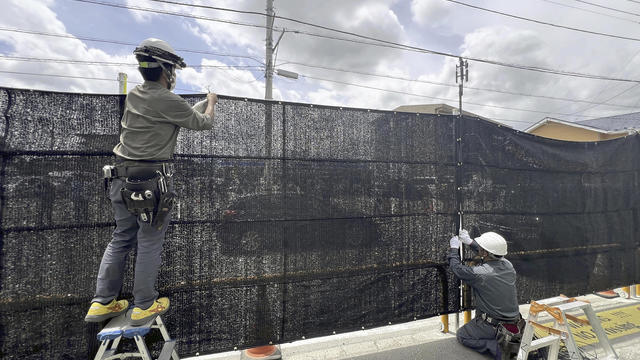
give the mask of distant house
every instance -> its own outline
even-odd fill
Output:
[[[404,112],[421,113],[429,114],[452,115],[458,115],[459,109],[455,107],[445,104],[423,104],[419,105],[403,105],[396,108],[392,111]],[[498,124],[502,126],[510,127],[510,126],[470,112],[463,110],[463,115],[475,117]]]
[[[523,131],[540,136],[554,139],[572,141],[599,141],[613,139],[626,136],[640,130],[640,112],[632,113],[594,119],[571,122],[553,118],[544,118]]]

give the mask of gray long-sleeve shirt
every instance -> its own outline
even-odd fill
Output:
[[[120,135],[120,141],[113,149],[114,153],[122,158],[134,160],[168,160],[173,158],[178,134],[181,127],[196,130],[207,130],[213,128],[213,119],[209,116],[196,111],[182,98],[163,87],[160,83],[152,81],[146,81],[141,85],[136,86],[126,97],[124,113],[121,122],[122,127]]]
[[[519,314],[519,310],[516,289],[516,272],[512,265],[507,259],[491,260],[477,266],[470,267],[462,264],[458,250],[452,248],[448,256],[450,268],[457,277],[468,284],[473,288],[477,310],[486,313],[488,316],[499,319],[509,319],[516,318]]]

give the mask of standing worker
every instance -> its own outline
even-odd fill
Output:
[[[134,306],[128,319],[131,325],[143,325],[169,309],[169,299],[165,297],[159,298],[155,285],[161,261],[162,244],[170,221],[170,212],[176,198],[173,191],[172,164],[179,129],[207,130],[212,128],[217,95],[211,93],[207,95],[207,106],[203,113],[196,111],[182,98],[172,92],[176,84],[176,70],[186,67],[183,58],[177,55],[168,43],[158,39],[150,38],[143,41],[134,51],[144,83],[135,87],[126,97],[119,143],[113,149],[117,164],[104,166],[105,185],[110,185],[109,195],[114,212],[116,227],[102,258],[97,278],[96,292],[89,310],[85,318],[86,322],[100,322],[125,313],[129,305],[127,300],[116,300],[122,288],[125,264],[128,253],[137,245],[133,293]]]
[[[503,257],[507,254],[507,243],[502,236],[494,232],[487,232],[472,240],[466,230],[461,230],[459,236],[454,236],[450,241],[450,251],[448,257],[450,268],[458,278],[472,287],[476,303],[476,314],[475,318],[458,330],[456,336],[459,343],[480,353],[488,353],[498,360],[515,359],[518,352],[523,324],[518,305],[516,289],[516,273],[511,263]],[[462,264],[459,252],[461,242],[471,247],[481,259],[481,264],[473,266],[467,266]]]

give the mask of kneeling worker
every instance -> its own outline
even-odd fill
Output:
[[[173,93],[176,83],[176,70],[186,66],[182,57],[178,56],[170,45],[162,40],[150,38],[143,41],[134,51],[144,83],[135,87],[126,97],[124,112],[121,121],[120,141],[113,150],[116,156],[116,166],[108,165],[103,168],[106,184],[110,186],[109,196],[113,207],[116,227],[102,258],[97,278],[96,291],[90,308],[85,318],[86,322],[100,322],[125,313],[129,305],[127,300],[117,300],[122,286],[127,254],[137,246],[133,292],[134,306],[128,319],[131,325],[142,325],[168,310],[170,300],[165,297],[159,298],[155,285],[161,261],[161,252],[166,230],[170,221],[170,212],[175,200],[172,175],[172,162],[180,127],[195,130],[207,130],[213,127],[214,107],[217,101],[216,94],[207,94],[207,107],[202,114],[193,108],[183,98]]]
[[[494,232],[487,232],[472,240],[466,230],[460,230],[460,236],[454,236],[450,241],[450,251],[448,257],[450,268],[457,277],[472,287],[476,303],[476,317],[457,331],[457,340],[463,345],[481,353],[488,353],[499,360],[516,358],[519,341],[512,342],[511,335],[505,335],[505,327],[511,330],[511,334],[519,336],[522,330],[522,323],[517,299],[516,286],[516,273],[511,263],[503,257],[507,254],[507,243],[502,236]],[[483,263],[472,267],[462,264],[459,252],[461,242],[469,246],[478,253]]]

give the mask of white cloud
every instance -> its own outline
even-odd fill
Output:
[[[225,69],[213,68],[201,68],[199,71],[191,67],[181,70],[178,74],[178,79],[198,89],[203,92],[207,92],[209,89],[213,92],[234,96],[260,98],[264,96],[264,82],[257,79],[252,72],[227,66],[223,63],[216,60],[203,59],[200,65],[209,66],[221,66]],[[275,88],[274,95],[276,98],[280,97],[280,93]]]
[[[51,62],[33,62],[2,60],[2,71],[26,73],[40,75],[19,75],[3,76],[0,85],[12,87],[77,92],[117,93],[118,89],[117,77],[119,72],[130,73],[130,81],[142,81],[134,67],[124,66],[96,66]],[[133,56],[124,56],[110,55],[102,50],[90,47],[76,38],[61,38],[2,31],[0,35],[0,42],[7,44],[12,49],[4,55],[48,59],[66,59],[122,63],[135,63]],[[49,7],[53,5],[53,1],[11,0],[0,13],[0,23],[9,28],[29,29],[48,33],[67,34],[66,28]],[[45,76],[41,74],[58,75],[60,76]]]
[[[390,41],[404,43],[443,52],[518,64],[636,79],[640,78],[640,57],[635,43],[565,30],[505,17],[437,0],[415,0],[406,3],[398,0],[323,1],[274,0],[275,12],[279,15]],[[299,81],[274,78],[274,98],[289,101],[301,101],[379,109],[391,109],[403,104],[447,102],[426,96],[450,99],[449,104],[457,104],[457,88],[364,75],[361,73],[375,73],[454,84],[457,59],[323,38],[293,31],[360,41],[365,40],[276,18],[275,27],[287,29],[278,48],[277,64],[282,68],[300,73]],[[131,24],[139,30],[129,37],[115,40],[136,42],[147,36],[164,37],[177,48],[189,48],[233,55],[251,56],[258,60],[224,56],[212,60],[202,59],[202,54],[182,53],[190,64],[230,65],[231,70],[187,68],[179,73],[178,89],[189,85],[203,92],[208,84],[218,93],[247,97],[264,98],[264,79],[262,73],[249,71],[240,65],[258,65],[264,58],[265,18],[261,16],[135,0],[128,0],[127,4],[255,25],[256,27],[133,11],[128,11],[139,23]],[[466,87],[463,102],[466,109],[485,116],[533,122],[545,117],[543,113],[520,111],[516,108],[553,112],[555,117],[580,111],[587,115],[595,116],[634,111],[632,109],[599,106],[588,109],[590,104],[552,100],[543,96],[603,101],[613,98],[612,103],[634,105],[639,103],[640,87],[624,92],[634,84],[580,79],[470,62],[470,80]],[[12,75],[2,76],[0,85],[68,91],[115,93],[117,86],[115,80],[119,71],[128,72],[131,81],[141,81],[135,67],[100,66],[23,62],[0,60],[3,71],[17,71],[112,79],[108,81]],[[135,63],[131,55],[116,55],[113,50],[99,43],[0,31],[0,49],[7,55]],[[550,4],[497,0],[489,2],[483,0],[473,4],[518,15],[566,25],[635,37],[635,24]],[[0,15],[3,26],[57,33],[71,33],[60,19],[54,9],[85,11],[87,7],[60,6],[52,0],[10,0]],[[216,2],[216,6],[264,13],[264,1],[225,0]],[[307,79],[301,76],[310,76],[365,86],[392,90],[397,93]],[[99,28],[91,28],[96,37],[111,38],[109,24],[105,23]],[[291,62],[349,70],[344,72],[298,65]],[[100,7],[106,12],[122,13],[127,10]],[[191,0],[192,4],[212,5],[208,0]],[[473,90],[469,87],[494,89],[502,92]],[[615,6],[632,11],[631,4]],[[472,103],[499,106],[503,108],[473,105]],[[163,24],[158,30],[148,25]],[[275,31],[274,40],[278,39],[281,32]],[[69,23],[69,28],[77,29],[78,25]],[[88,30],[77,34],[87,35]]]
[[[441,25],[450,20],[450,16],[452,9],[452,5],[441,0],[412,0],[411,4],[412,20],[418,24],[424,26],[436,26]]]

